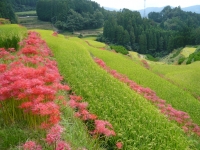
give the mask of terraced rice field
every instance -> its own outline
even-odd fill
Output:
[[[48,31],[37,30],[47,42],[54,54],[54,56],[58,64],[59,69],[64,78],[65,82],[69,83],[75,93],[82,96],[84,100],[89,103],[89,110],[97,115],[100,119],[107,120],[112,124],[117,136],[106,139],[107,142],[102,144],[103,147],[107,149],[114,149],[116,142],[123,142],[123,149],[186,149],[195,148],[192,142],[188,138],[186,134],[184,134],[182,129],[178,127],[176,123],[168,121],[166,117],[159,112],[160,111],[144,98],[133,91],[126,85],[115,79],[105,71],[95,64],[92,57],[98,57],[104,60],[109,67],[116,70],[121,73],[126,75],[131,79],[144,86],[153,89],[160,97],[164,99],[174,107],[188,113],[194,121],[195,123],[200,124],[200,114],[199,109],[200,103],[188,93],[180,89],[176,86],[150,72],[138,64],[120,54],[113,53],[108,51],[103,51],[90,46],[82,40],[77,38],[69,38],[65,39],[64,36],[59,35],[58,37],[51,36],[52,32]]]
[[[167,79],[168,79],[177,85],[181,88],[186,90],[193,94],[194,95],[198,97],[199,95],[200,97],[200,87],[199,89],[200,81],[200,77],[199,79],[200,73],[200,62],[196,62],[189,65],[180,65],[182,66],[176,65],[151,65],[152,67],[152,71],[158,74],[164,75],[163,76]]]

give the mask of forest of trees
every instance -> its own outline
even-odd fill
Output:
[[[38,0],[10,0],[12,3],[14,11],[18,12],[23,11],[35,10],[36,8],[36,4]]]
[[[50,21],[55,24],[56,27],[62,30],[67,30],[71,31],[84,29],[88,29],[99,28],[103,26],[104,22],[104,13],[105,9],[101,8],[99,4],[93,1],[85,0],[38,0],[36,10],[37,10],[37,14],[39,19],[45,21]]]
[[[135,11],[131,11],[127,9],[124,9],[114,13],[110,14],[109,19],[105,21],[103,35],[98,38],[101,41],[118,45],[124,45],[127,49],[136,51],[143,54],[150,54],[154,56],[162,56],[167,54],[171,52],[174,48],[183,47],[186,45],[191,45],[200,44],[200,14],[182,11],[180,7],[172,8],[170,6],[166,6],[160,13],[153,12],[148,15],[149,19],[141,17],[139,12]]]
[[[10,0],[0,0],[0,18],[2,18],[9,19],[11,23],[17,23],[17,19],[15,14]]]

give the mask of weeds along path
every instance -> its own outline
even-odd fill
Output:
[[[200,125],[200,104],[198,100],[193,97],[190,93],[183,90],[162,78],[138,64],[129,59],[128,59],[122,55],[118,54],[111,53],[108,51],[103,51],[97,50],[93,48],[90,48],[89,51],[95,56],[103,60],[110,68],[115,70],[120,73],[125,75],[130,79],[143,86],[144,87],[148,87],[155,91],[157,95],[158,96],[163,99],[169,104],[170,104],[175,108],[179,110],[181,110],[188,113],[191,117],[193,121],[199,125]]]
[[[43,40],[44,38],[53,52],[59,68],[60,72],[75,93],[83,97],[83,100],[89,102],[89,111],[97,115],[99,119],[108,120],[112,125],[117,135],[108,139],[104,147],[108,146],[114,149],[114,144],[117,142],[123,142],[123,149],[173,149],[187,149],[192,146],[191,143],[181,129],[174,123],[170,122],[149,102],[141,96],[131,90],[128,86],[113,78],[96,64],[91,57],[89,51],[90,47],[84,41],[77,38],[70,38],[66,39],[62,36],[55,37],[51,36],[52,32],[48,31],[36,30],[41,33]]]

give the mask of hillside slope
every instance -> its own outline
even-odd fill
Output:
[[[106,119],[112,124],[117,135],[105,140],[108,142],[101,145],[108,149],[114,149],[114,143],[121,141],[124,145],[123,149],[188,149],[190,146],[188,139],[181,129],[175,124],[168,121],[164,115],[160,114],[156,107],[155,107],[145,99],[133,91],[126,85],[115,79],[95,64],[91,56],[96,55],[100,56],[101,55],[95,52],[100,52],[98,49],[91,47],[81,39],[68,37],[66,40],[63,36],[54,37],[50,35],[53,33],[46,31],[39,31],[53,51],[55,59],[57,60],[60,71],[64,78],[70,85],[75,92],[83,97],[84,101],[89,102],[89,108],[91,112],[97,114],[100,119]],[[108,55],[106,60],[108,64],[111,62],[118,64],[119,61],[115,60],[127,59],[120,55],[104,51]],[[132,71],[138,71],[135,67]],[[93,53],[91,55],[88,50]]]

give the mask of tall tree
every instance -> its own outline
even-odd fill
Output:
[[[5,18],[10,20],[12,24],[13,23],[17,23],[17,19],[13,9],[12,6],[11,1],[9,0],[0,0],[0,18]]]

